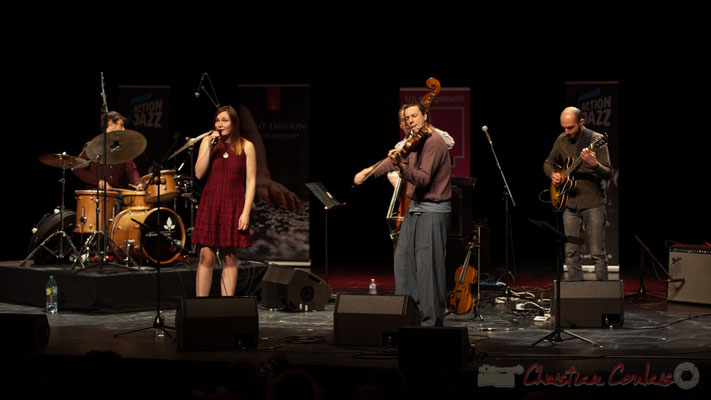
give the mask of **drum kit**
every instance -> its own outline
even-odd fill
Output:
[[[131,189],[114,188],[108,189],[100,188],[97,175],[96,189],[75,191],[76,211],[67,210],[64,203],[66,171],[85,168],[95,161],[101,166],[125,163],[141,155],[146,147],[146,139],[138,132],[127,130],[102,133],[89,142],[86,148],[87,159],[61,153],[43,155],[38,158],[41,163],[62,169],[61,188],[62,201],[59,208],[51,222],[44,217],[40,224],[50,224],[57,229],[50,235],[38,225],[30,245],[31,252],[21,265],[36,258],[36,253],[41,250],[47,251],[54,258],[66,258],[73,262],[72,270],[78,266],[82,269],[88,268],[86,262],[96,260],[105,264],[110,253],[124,264],[118,266],[130,269],[138,269],[145,260],[164,266],[172,264],[186,257],[190,250],[185,247],[186,239],[192,232],[197,201],[193,197],[193,176],[180,175],[174,170],[161,170],[142,176],[138,185],[131,185]],[[189,201],[190,226],[187,230],[180,216],[175,210],[177,200],[181,197],[186,198],[186,207]],[[72,225],[67,218],[74,217],[73,232],[81,235],[79,241],[85,243],[78,251],[67,231]],[[189,148],[210,132],[188,140],[186,144],[171,155],[168,159]],[[47,237],[36,237],[39,231]],[[89,235],[85,242],[82,235]],[[169,208],[169,202],[173,202],[173,207]],[[55,242],[55,237],[59,237],[59,243]]]

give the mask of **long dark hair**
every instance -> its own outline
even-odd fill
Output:
[[[232,128],[228,135],[227,140],[230,144],[234,151],[240,154],[242,145],[241,140],[240,124],[240,120],[237,112],[235,108],[229,105],[218,108],[214,115],[213,120],[213,126],[219,114],[223,112],[227,112],[231,122]]]

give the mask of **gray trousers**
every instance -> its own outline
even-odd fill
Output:
[[[607,255],[605,247],[605,237],[606,205],[594,208],[578,210],[565,209],[563,215],[564,230],[566,235],[578,238],[584,238],[591,258],[594,262],[596,277],[597,280],[608,280],[608,270]],[[583,280],[583,271],[581,261],[581,245],[575,244],[569,242],[565,244],[565,261],[568,268],[568,280]]]
[[[394,258],[394,274],[396,286],[395,294],[402,295],[410,295],[417,304],[422,316],[422,326],[443,326],[446,304],[446,285],[445,252],[450,224],[450,213],[441,213],[425,212],[411,213],[407,212],[401,227]]]

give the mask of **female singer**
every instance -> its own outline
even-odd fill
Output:
[[[222,106],[215,114],[214,123],[215,131],[202,140],[195,167],[195,175],[197,179],[207,178],[196,216],[195,225],[192,242],[200,246],[199,261],[196,277],[196,295],[200,297],[209,296],[212,280],[214,265],[219,255],[222,263],[221,296],[234,296],[238,273],[237,248],[250,246],[249,217],[255,194],[256,166],[256,154],[254,144],[241,136],[238,114],[232,106]]]

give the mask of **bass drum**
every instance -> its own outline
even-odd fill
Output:
[[[109,235],[120,249],[115,249],[114,254],[120,261],[125,261],[128,253],[134,260],[143,256],[152,262],[162,265],[171,264],[179,258],[183,249],[186,238],[185,229],[181,218],[173,210],[163,207],[146,210],[124,210],[115,217],[110,229]],[[157,224],[160,215],[160,234],[155,231]],[[141,230],[145,231],[142,239]]]

